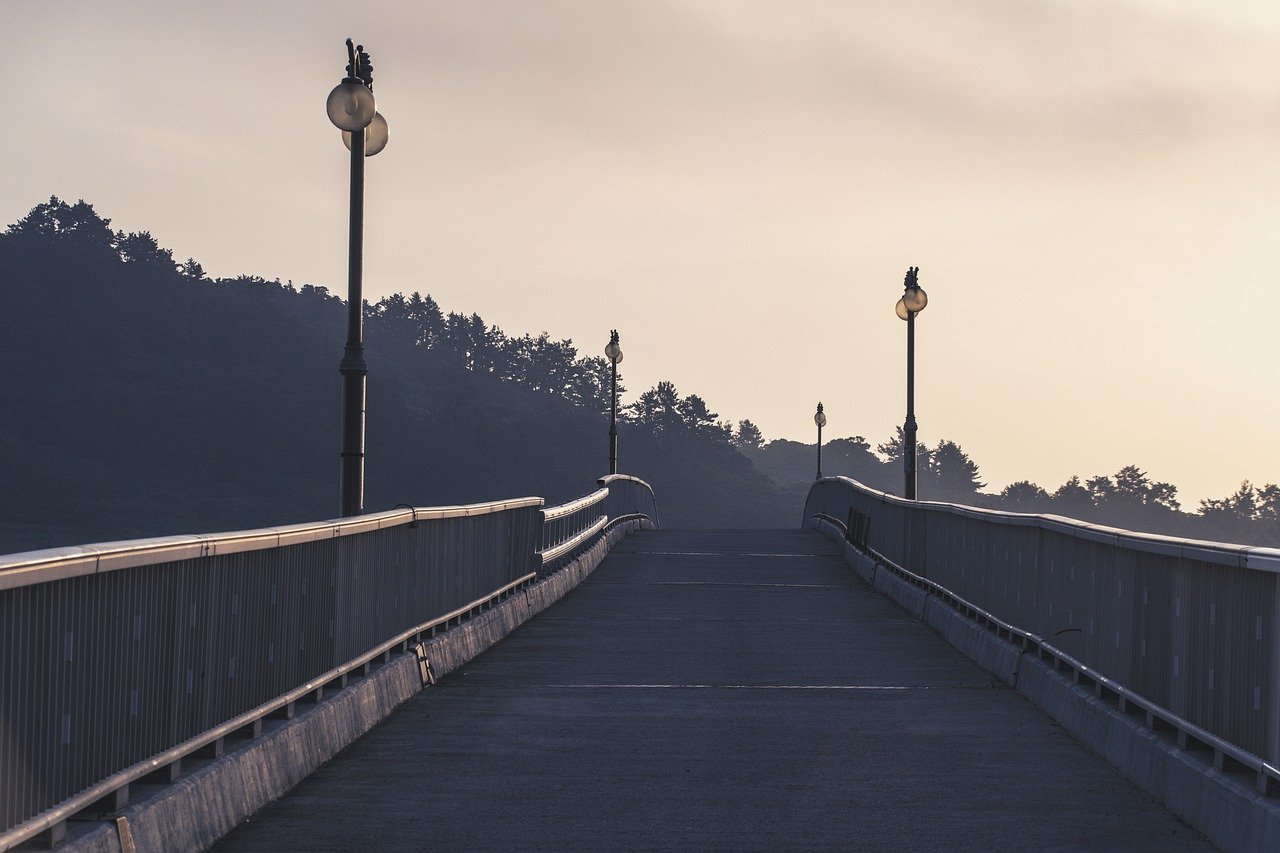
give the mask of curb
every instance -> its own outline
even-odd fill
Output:
[[[278,721],[272,729],[165,787],[162,791],[101,821],[91,829],[72,834],[64,849],[89,853],[135,853],[141,851],[182,851],[207,849],[251,815],[288,791],[426,687],[417,654],[410,652],[397,655],[370,674],[288,720]],[[563,568],[472,619],[423,643],[434,676],[443,677],[487,650],[524,623],[556,602],[584,580],[623,536],[646,525],[639,520],[621,524]]]

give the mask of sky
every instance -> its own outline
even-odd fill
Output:
[[[10,132],[0,137],[0,222],[11,223],[51,195],[89,201],[120,230],[148,230],[180,259],[194,257],[214,276],[248,273],[345,291],[348,158],[323,102],[342,74],[348,35],[372,53],[378,107],[390,124],[390,145],[367,163],[365,298],[418,290],[516,334],[546,330],[596,355],[619,328],[629,397],[665,378],[731,420],[752,419],[768,437],[812,441],[814,404],[825,403],[829,436],[886,440],[904,417],[905,326],[893,313],[907,266],[918,266],[930,305],[917,319],[917,416],[923,441],[955,440],[977,461],[992,490],[1025,478],[1048,487],[1133,464],[1178,487],[1185,507],[1232,492],[1243,479],[1280,483],[1280,340],[1273,331],[1280,308],[1280,3],[1264,0],[980,0],[808,1],[460,0],[456,2],[91,2],[0,0],[0,30],[8,34]]]

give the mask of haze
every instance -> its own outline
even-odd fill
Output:
[[[922,440],[955,439],[979,464],[992,489],[1026,478],[1052,489],[1069,476],[1112,472],[1131,462],[1178,486],[1184,507],[1231,492],[1241,481],[1280,482],[1276,267],[1280,213],[1280,8],[1273,2],[1215,4],[1014,0],[867,2],[420,2],[4,3],[0,12],[7,39],[9,130],[0,141],[5,171],[0,216],[8,224],[51,194],[88,200],[119,229],[150,231],[179,258],[196,257],[212,276],[247,273],[324,285],[345,295],[347,156],[322,104],[342,72],[348,34],[372,52],[379,109],[390,121],[391,144],[368,164],[366,298],[416,289],[513,332],[547,330],[594,354],[620,329],[631,396],[665,378],[730,419],[753,419],[768,437],[812,441],[814,403],[825,402],[830,435],[884,440],[903,419],[904,325],[892,314],[906,267],[917,264],[931,303],[918,321],[917,407]]]

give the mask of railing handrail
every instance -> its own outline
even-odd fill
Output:
[[[1100,525],[1051,514],[1010,512],[939,501],[909,500],[875,489],[847,476],[834,476],[815,481],[810,490],[825,482],[843,482],[886,503],[907,507],[923,508],[985,520],[993,520],[1012,525],[1037,527],[1087,540],[1168,556],[1183,557],[1209,563],[1280,574],[1280,549],[1167,536]]]
[[[602,531],[609,522],[609,517],[601,515],[591,525],[570,538],[550,548],[537,553],[543,565],[549,564],[577,548]]]
[[[609,489],[605,487],[569,502],[552,507],[543,509],[543,518],[548,521],[563,517],[601,502],[609,495]]]
[[[610,474],[599,478],[597,481],[598,484],[606,485],[612,482],[619,481],[627,481],[636,483],[644,486],[652,492],[651,486],[644,480],[636,476],[623,474]]]
[[[0,556],[0,590],[86,575],[185,559],[266,549],[347,536],[429,520],[476,516],[522,508],[545,506],[544,498],[525,497],[498,501],[459,505],[398,509],[352,517],[263,528],[207,534],[175,535],[46,549]]]
[[[657,502],[656,495],[651,485],[646,481],[636,476],[623,474],[610,474],[598,479],[597,483],[602,486],[607,486],[614,482],[629,482],[637,484],[644,487],[649,493],[653,508],[653,515],[649,518],[655,525],[659,523]]]

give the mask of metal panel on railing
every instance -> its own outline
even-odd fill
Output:
[[[1195,725],[1272,763],[1280,765],[1280,636],[1280,551],[1144,534],[1092,525],[1054,516],[1000,512],[948,504],[903,500],[845,478],[826,478],[812,485],[804,512],[805,522],[818,515],[836,519],[862,538],[858,543],[1009,623],[1027,631],[1112,680]]]
[[[618,516],[640,517],[652,507],[652,491],[638,480],[615,493],[605,486],[582,500],[544,512],[541,497],[463,506],[400,510],[312,524],[203,536],[185,536],[58,549],[0,557],[0,850],[30,835],[14,828],[38,815],[61,814],[100,782],[215,729],[352,662],[436,617],[486,600],[539,571],[548,550],[557,559],[591,544]]]

